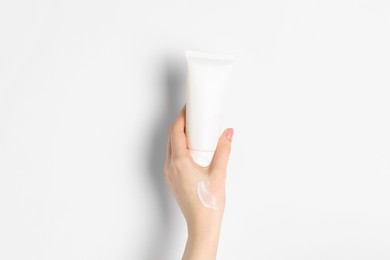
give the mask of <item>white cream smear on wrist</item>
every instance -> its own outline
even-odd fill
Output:
[[[209,186],[210,186],[208,182],[200,181],[199,180],[197,187],[197,194],[200,201],[204,207],[214,209],[215,211],[216,207],[215,197],[209,190]]]

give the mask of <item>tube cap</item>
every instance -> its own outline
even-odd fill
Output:
[[[193,159],[199,166],[204,167],[208,167],[210,164],[213,158],[214,154],[214,152],[202,151],[197,150],[193,150],[189,149],[191,155]]]

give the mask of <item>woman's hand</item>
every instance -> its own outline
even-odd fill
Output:
[[[233,134],[233,129],[227,128],[220,137],[218,143],[213,159],[209,167],[205,168],[198,165],[194,162],[187,148],[185,129],[185,107],[184,107],[171,128],[167,148],[167,153],[164,172],[166,182],[174,195],[179,206],[186,220],[188,229],[188,239],[183,259],[206,260],[216,258],[219,235],[225,203],[225,182]]]

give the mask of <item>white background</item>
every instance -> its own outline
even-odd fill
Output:
[[[235,127],[235,133],[227,186],[228,197],[219,249],[219,259],[233,260],[250,259],[333,259],[390,259],[390,4],[387,0],[267,1],[115,1],[4,1],[0,1],[0,259],[88,260],[109,259],[153,260],[158,259],[180,259],[186,239],[185,223],[163,182],[162,171],[168,127],[184,103],[185,49],[233,53],[236,60],[225,125]]]

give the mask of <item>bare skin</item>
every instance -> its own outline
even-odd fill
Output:
[[[184,107],[171,127],[167,147],[167,153],[164,170],[165,180],[173,194],[187,222],[188,236],[186,247],[183,256],[182,260],[212,260],[216,259],[217,250],[222,220],[225,204],[225,183],[233,133],[233,128],[226,129],[220,137],[218,143],[214,157],[209,167],[201,167],[194,162],[187,148],[185,129],[185,107]],[[204,206],[198,196],[197,191],[198,184],[202,181],[208,184],[208,189],[215,199],[215,208],[208,208]]]

